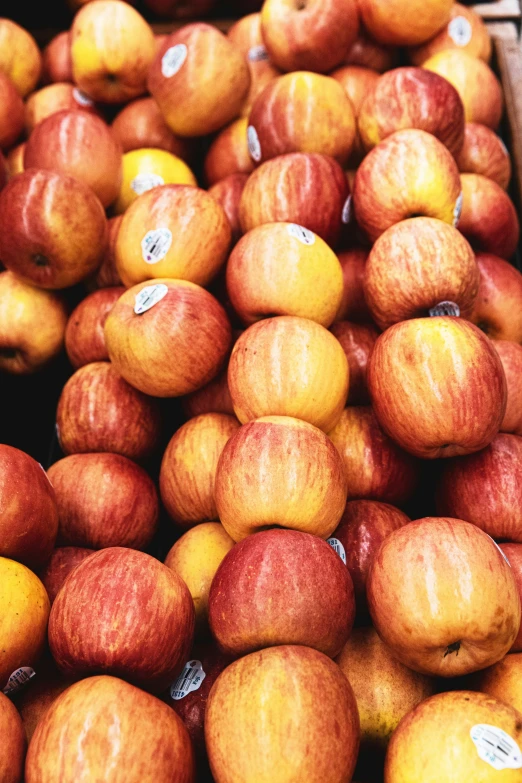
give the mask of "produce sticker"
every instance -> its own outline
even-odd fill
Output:
[[[471,738],[477,749],[478,754],[481,759],[498,771],[509,769],[522,769],[522,753],[518,745],[514,739],[504,731],[496,726],[485,724],[477,724],[471,728],[470,733]]]
[[[181,700],[190,693],[199,689],[206,676],[202,663],[198,660],[191,660],[186,663],[181,673],[177,679],[172,685],[170,691],[171,698],[174,700]]]

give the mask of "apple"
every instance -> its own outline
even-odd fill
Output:
[[[13,374],[26,374],[35,372],[58,355],[62,351],[68,315],[66,303],[59,294],[31,286],[21,280],[10,271],[2,271],[0,275],[0,368],[5,372]]]
[[[508,259],[514,254],[519,242],[520,228],[517,212],[512,201],[505,191],[493,180],[478,174],[462,174],[461,178],[463,198],[459,229],[470,242],[476,250],[496,255]]]
[[[109,362],[94,362],[78,369],[69,379],[62,390],[58,403],[56,421],[58,440],[65,455],[89,452],[114,452],[135,460],[146,459],[156,448],[161,436],[161,423],[160,410],[157,402],[128,384]]]
[[[362,22],[367,32],[377,41],[383,44],[397,46],[412,46],[423,43],[432,38],[450,19],[453,0],[359,0],[358,4]]]
[[[82,300],[69,317],[65,334],[65,346],[69,360],[75,369],[92,362],[108,360],[104,334],[104,324],[107,317],[114,304],[125,291],[123,286],[115,286],[95,291]]]
[[[345,354],[338,340],[322,326],[308,319],[291,316],[283,316],[263,320],[249,327],[239,338],[233,347],[228,370],[228,384],[237,418],[243,423],[265,416],[288,416],[302,419],[326,431],[332,429],[340,417],[346,401],[349,387],[349,369]]]
[[[328,434],[343,459],[350,500],[365,499],[382,501],[401,505],[410,499],[417,485],[420,471],[417,461],[398,446],[383,432],[371,407],[367,406],[351,406],[344,409],[338,422]]]
[[[40,78],[42,67],[42,57],[36,41],[31,34],[17,23],[7,18],[0,18],[0,71],[8,76],[23,99],[34,90]]]
[[[271,60],[279,68],[284,71],[296,71],[303,70],[326,73],[340,64],[357,37],[359,30],[359,18],[358,5],[355,0],[264,0],[261,12],[261,27],[263,39]]]
[[[179,428],[169,442],[162,459],[159,480],[161,498],[167,512],[177,525],[184,529],[192,527],[202,522],[216,520],[218,516],[214,495],[214,484],[218,462],[223,449],[230,438],[241,426],[235,417],[218,413],[206,413],[191,419]]]
[[[104,252],[102,256],[101,262],[93,275],[85,281],[90,290],[95,290],[115,286],[122,286],[122,282],[117,271],[115,255],[116,242],[119,229],[123,216],[119,215],[108,219],[107,224],[107,240]]]
[[[155,278],[166,277],[181,280],[187,280],[202,286],[209,282],[226,260],[231,242],[231,228],[223,208],[205,191],[189,185],[173,185],[154,188],[144,193],[133,203],[124,216],[117,236],[115,249],[117,270],[123,282],[127,287]]]
[[[357,703],[361,727],[361,750],[373,753],[385,750],[393,733],[402,719],[419,704],[435,693],[435,682],[431,678],[413,671],[398,661],[382,641],[372,627],[355,628],[336,660],[352,687]]]
[[[470,320],[477,325],[491,338],[497,340],[508,340],[522,344],[522,275],[516,268],[506,261],[494,255],[486,253],[478,253],[476,257],[481,277],[478,295],[475,304]]]
[[[4,156],[0,150],[0,192],[7,182],[10,175],[10,168],[8,162]]]
[[[129,547],[135,549],[145,549],[150,543],[156,530],[159,512],[159,499],[154,483],[145,470],[126,457],[112,453],[81,453],[68,456],[54,463],[49,469],[49,476],[55,492],[59,515],[58,539],[61,545],[101,549],[109,547]]]
[[[522,545],[515,543],[501,543],[499,547],[506,557],[511,567],[517,586],[520,597],[522,601]],[[522,625],[519,633],[514,642],[510,652],[522,652]]]
[[[329,540],[330,545],[335,549],[347,567],[353,582],[358,619],[366,620],[368,615],[366,596],[366,589],[369,569],[381,544],[390,533],[410,522],[410,518],[400,510],[389,504],[370,500],[349,500],[338,526]]]
[[[169,36],[155,56],[148,74],[148,89],[157,102],[170,131],[181,136],[203,136],[221,129],[239,115],[250,86],[250,74],[247,62],[238,49],[215,27],[202,23],[187,24]]]
[[[443,28],[435,36],[425,43],[409,50],[408,55],[411,62],[415,65],[421,65],[431,57],[439,52],[451,49],[456,49],[483,60],[487,63],[491,60],[492,46],[491,37],[487,27],[482,18],[474,9],[459,3],[454,3],[451,9],[450,19],[447,25]]]
[[[193,172],[182,159],[164,150],[149,148],[143,148],[130,151],[124,154],[122,160],[122,179],[120,191],[114,206],[115,213],[120,214],[126,211],[129,207],[139,196],[153,188],[168,184],[175,184],[197,186],[197,181]]]
[[[247,137],[248,118],[242,117],[235,120],[218,133],[210,145],[204,161],[204,169],[205,179],[210,186],[233,174],[249,174],[254,170],[255,164],[250,155]]]
[[[24,103],[11,79],[0,70],[0,149],[5,149],[13,146],[18,139],[24,127]]]
[[[280,781],[300,780],[309,783],[341,782],[351,780],[358,753],[360,732],[356,701],[349,683],[337,665],[322,653],[304,646],[283,645],[255,652],[234,662],[221,673],[214,684],[209,696],[205,718],[205,740],[213,777],[219,781]]]
[[[505,413],[507,392],[504,372],[498,355],[489,339],[473,324],[458,318],[439,316],[430,318],[419,318],[395,324],[378,338],[368,362],[367,379],[373,406],[378,420],[385,432],[403,448],[416,456],[428,459],[468,454],[485,448],[498,432]]]
[[[2,513],[0,520],[0,556],[17,560],[34,569],[43,565],[50,556],[54,546],[58,529],[58,513],[56,497],[51,484],[43,467],[28,454],[9,445],[0,444],[0,506]]]
[[[99,198],[104,207],[109,206],[116,198],[120,189],[122,174],[122,150],[106,123],[99,117],[82,110],[64,110],[53,113],[35,127],[26,145],[24,156],[24,168],[48,169],[70,175],[89,186]],[[120,0],[96,0],[97,3],[110,2],[120,2]]]
[[[304,243],[291,223],[270,223],[256,227],[243,236],[230,255],[226,269],[227,290],[232,306],[244,324],[248,326],[268,316],[281,315],[297,316],[310,319],[326,327],[330,326],[339,308],[343,291],[343,276],[339,260],[331,248],[320,237],[309,232],[309,242]]]
[[[112,132],[121,145],[124,153],[136,149],[149,148],[162,149],[187,161],[191,155],[191,147],[190,142],[174,135],[167,126],[156,102],[152,97],[144,97],[132,101],[122,108],[112,122],[111,127]]]
[[[506,412],[500,430],[502,432],[511,433],[522,436],[522,346],[516,343],[505,340],[498,340],[493,343],[496,350],[500,357],[506,378],[507,390],[507,401]]]
[[[384,772],[384,783],[414,783],[421,780],[425,783],[437,783],[442,780],[469,780],[493,783],[499,779],[499,774],[508,783],[515,783],[520,775],[521,758],[522,726],[519,713],[509,706],[485,694],[472,691],[461,690],[452,692],[440,693],[427,699],[410,712],[400,723],[390,742]]]
[[[37,663],[45,647],[50,604],[45,588],[39,578],[23,564],[0,556],[0,600],[2,607],[0,618],[0,637],[2,641],[0,652],[0,688],[8,695],[12,694],[34,675],[33,667],[37,668]]]
[[[241,112],[243,116],[248,116],[254,100],[267,85],[282,72],[272,63],[264,43],[261,28],[261,13],[251,13],[237,20],[229,29],[227,35],[230,41],[239,49],[247,60],[251,78],[249,91],[242,108]]]
[[[382,75],[369,89],[358,116],[358,128],[365,150],[370,150],[394,132],[406,129],[420,129],[430,133],[441,141],[455,157],[463,146],[465,125],[463,104],[456,89],[443,77],[421,68],[409,67],[401,67]]]
[[[437,307],[440,303],[451,303],[452,314],[467,317],[471,315],[480,284],[480,272],[470,245],[457,229],[440,220],[427,217],[419,217],[402,221],[392,226],[377,239],[370,253],[365,267],[364,288],[367,305],[375,322],[383,330],[399,322],[412,318],[438,314]]]
[[[232,174],[222,179],[209,188],[208,192],[222,207],[230,224],[232,232],[232,244],[235,244],[241,236],[242,232],[239,217],[239,206],[243,190],[248,179],[248,174]]]
[[[116,677],[102,675],[87,678],[72,685],[55,700],[37,726],[29,747],[25,766],[26,783],[51,783],[61,777],[65,780],[102,779],[110,783],[115,783],[124,771],[126,783],[143,783],[146,779],[161,782],[171,779],[181,783],[194,783],[194,755],[188,733],[182,721],[170,707],[155,697]]]
[[[406,218],[424,216],[439,219],[446,223],[456,225],[458,221],[462,199],[459,172],[453,156],[439,140],[425,131],[417,129],[408,129],[395,132],[375,147],[366,157],[357,170],[353,194],[356,221],[373,243],[390,227]]]
[[[220,456],[215,479],[215,501],[219,519],[227,532],[237,542],[258,530],[274,527],[290,528],[325,538],[329,537],[340,520],[346,501],[346,484],[341,457],[331,440],[320,430],[304,421],[286,416],[266,416],[244,425],[229,439]]]
[[[0,257],[4,265],[27,283],[50,289],[66,288],[80,282],[96,269],[105,247],[107,236],[107,223],[102,205],[88,186],[72,177],[63,173],[38,169],[30,169],[13,177],[0,193]]]
[[[211,381],[206,385],[182,398],[182,406],[185,417],[190,418],[207,413],[219,413],[235,415],[233,405],[228,386],[228,368],[225,368]]]
[[[120,0],[95,0],[83,6],[75,16],[71,28],[71,56],[74,81],[80,89],[93,99],[105,103],[124,103],[145,93],[147,74],[156,50],[154,35],[150,27],[140,14],[127,3]]]
[[[23,162],[26,142],[22,142],[11,149],[5,160],[2,156],[0,163],[0,190],[8,179],[13,177],[17,174],[23,172],[24,168]],[[4,179],[6,173],[7,177]]]
[[[362,25],[355,41],[348,51],[343,61],[345,65],[359,66],[372,69],[380,73],[387,71],[396,66],[398,59],[398,53],[396,47],[385,46],[379,43],[367,33]]]
[[[347,404],[352,405],[364,405],[370,402],[366,379],[366,372],[368,359],[379,333],[375,327],[370,324],[358,324],[345,321],[339,321],[332,326],[331,331],[341,344],[348,360],[350,383]]]
[[[485,62],[457,49],[452,49],[438,52],[423,63],[423,67],[436,73],[445,78],[455,87],[461,98],[464,106],[466,122],[471,122],[483,124],[495,130],[499,126],[502,115],[503,105],[503,97],[501,84],[491,69]]]
[[[7,696],[0,692],[0,734],[2,738],[2,744],[0,750],[0,777],[3,783],[18,783],[22,780],[26,743],[24,728],[19,712]]]
[[[97,114],[97,110],[92,100],[83,94],[71,84],[58,82],[45,86],[31,94],[28,98],[25,105],[25,126],[28,137],[37,125],[48,117],[60,111],[85,111],[92,114]]]
[[[379,72],[369,67],[358,65],[344,65],[334,71],[329,75],[342,85],[351,103],[356,118],[358,118],[362,105],[366,97],[380,77]]]
[[[228,355],[231,343],[231,327],[223,308],[209,292],[191,282],[164,278],[136,285],[125,293],[114,306],[105,323],[105,335],[109,356],[117,372],[137,389],[147,394],[160,397],[172,397],[185,395],[203,386],[216,376]]]
[[[71,44],[70,31],[66,30],[54,36],[45,47],[42,52],[42,79],[45,84],[60,82],[73,82],[71,51]]]
[[[188,587],[194,603],[196,622],[196,633],[201,636],[208,630],[208,601],[211,584],[217,570],[223,559],[235,544],[222,525],[218,522],[204,522],[188,530],[179,538],[169,551],[165,560],[165,565],[175,571]]]
[[[336,322],[346,320],[359,323],[371,322],[371,316],[366,303],[364,289],[364,271],[369,252],[365,249],[358,247],[354,247],[338,254],[343,273],[344,287],[342,299],[335,320]]]
[[[96,550],[84,547],[70,546],[63,546],[54,549],[45,567],[40,573],[41,580],[47,592],[51,606],[68,576],[79,564]]]
[[[320,153],[332,157],[342,165],[346,163],[353,148],[356,137],[356,121],[352,105],[344,89],[334,78],[302,70],[286,74],[270,82],[254,101],[248,119],[248,138],[250,155],[257,164],[280,155],[297,152]]]
[[[458,168],[463,173],[467,173],[483,175],[497,183],[502,189],[507,190],[511,177],[511,161],[509,153],[504,143],[496,133],[486,126],[478,123],[466,123],[465,127],[464,144],[460,152],[456,157]]]
[[[367,584],[368,605],[374,625],[379,635],[398,660],[415,671],[433,676],[454,677],[483,669],[503,658],[512,646],[520,628],[520,601],[515,580],[510,567],[494,541],[478,527],[462,520],[442,517],[422,519],[408,524],[391,533],[382,543],[371,564]]]
[[[159,692],[170,683],[186,659],[191,646],[194,629],[194,608],[192,598],[183,580],[169,568],[145,553],[122,547],[111,547],[94,553],[72,571],[54,601],[49,620],[49,643],[51,652],[60,670],[66,674],[86,676],[101,672],[117,674],[148,690]],[[103,612],[98,611],[103,604]]]
[[[240,221],[244,233],[265,223],[278,222],[292,222],[315,233],[333,247],[338,242],[341,233],[343,212],[349,193],[345,175],[338,163],[329,157],[314,153],[292,153],[279,156],[262,164],[251,174],[244,188],[240,204]],[[320,202],[321,210],[316,207]]]

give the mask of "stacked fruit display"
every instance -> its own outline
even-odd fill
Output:
[[[47,470],[14,446],[0,445],[0,780],[6,783],[158,783],[214,780],[218,783],[430,783],[522,781],[522,276],[510,262],[519,244],[519,221],[509,194],[511,157],[497,133],[503,112],[502,87],[490,66],[491,42],[485,25],[472,10],[448,0],[265,0],[261,13],[243,17],[224,34],[209,24],[193,23],[157,40],[141,14],[121,0],[92,0],[78,11],[71,26],[40,52],[29,34],[5,18],[0,21],[0,146],[3,150],[0,220],[0,367],[11,374],[33,373],[65,349],[72,368],[57,407],[56,430],[61,452]]]

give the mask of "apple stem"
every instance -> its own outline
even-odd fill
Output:
[[[457,657],[460,647],[461,643],[462,642],[458,641],[448,645],[448,646],[444,654],[444,658],[451,654],[455,652]]]

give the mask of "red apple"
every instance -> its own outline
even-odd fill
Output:
[[[218,133],[211,144],[205,157],[204,166],[205,178],[208,184],[212,185],[233,174],[250,174],[254,169],[255,165],[250,155],[247,136],[247,118],[243,117],[235,120]]]
[[[7,75],[11,79],[20,95],[24,98],[29,93],[33,91],[40,78],[42,67],[42,58],[36,41],[31,34],[17,23],[7,18],[0,18],[0,71]]]
[[[359,0],[359,8],[365,29],[380,43],[397,46],[412,46],[426,42],[434,36],[450,19],[453,0]]]
[[[483,60],[488,63],[491,57],[492,48],[491,37],[487,27],[479,12],[467,6],[454,2],[451,12],[451,17],[447,24],[440,32],[424,44],[409,50],[408,55],[412,63],[416,65],[421,65],[438,52],[450,49],[456,49]]]
[[[153,481],[144,470],[129,459],[118,454],[108,453],[72,454],[54,463],[48,471],[56,495],[59,517],[58,539],[61,545],[99,549],[118,546],[144,550],[151,541],[156,529],[159,511],[158,495]]]
[[[441,303],[450,303],[454,314],[466,317],[471,315],[479,287],[480,274],[472,248],[457,229],[437,219],[420,217],[403,221],[394,225],[378,238],[371,251],[365,266],[364,290],[367,304],[373,318],[383,331],[395,323],[419,316],[428,316]]]
[[[367,362],[379,333],[377,329],[369,324],[358,324],[345,321],[339,321],[332,326],[331,331],[339,341],[347,357],[349,367],[350,383],[347,404],[352,405],[361,405],[370,403],[366,378]]]
[[[43,288],[59,289],[74,285],[92,273],[99,263],[106,243],[107,223],[102,205],[87,185],[63,173],[33,169],[29,169],[11,179],[0,193],[0,257],[5,266],[25,281]]]
[[[65,345],[68,357],[72,365],[76,369],[92,362],[108,360],[108,355],[105,344],[104,329],[105,321],[114,304],[125,291],[124,286],[116,286],[95,291],[82,300],[69,317],[65,334]]]
[[[477,671],[498,661],[509,651],[518,633],[520,625],[520,600],[512,571],[494,541],[475,526],[459,519],[443,518],[426,518],[408,524],[391,533],[382,543],[370,567],[367,590],[368,603],[373,622],[381,638],[399,660],[414,671],[430,675],[452,677]]]
[[[145,553],[123,547],[112,547],[95,553],[73,570],[55,599],[49,621],[49,643],[52,655],[63,673],[88,676],[98,672],[119,674],[145,688],[158,692],[170,684],[186,659],[191,646],[194,629],[194,608],[191,596],[184,582],[170,569]],[[98,611],[103,604],[103,612]]]
[[[356,247],[349,250],[343,251],[338,255],[343,272],[344,286],[343,295],[339,309],[336,316],[336,321],[348,320],[353,322],[364,323],[371,321],[371,316],[366,303],[364,291],[364,275],[365,267],[368,256],[368,250]]]
[[[232,240],[233,244],[237,242],[241,236],[242,232],[239,217],[239,208],[243,190],[248,179],[248,174],[232,174],[217,182],[208,189],[208,193],[221,205],[229,221],[232,231]]]
[[[182,396],[203,386],[217,375],[228,353],[231,342],[231,327],[224,310],[212,295],[195,284],[180,280],[160,279],[137,285],[127,291],[114,306],[105,323],[105,334],[108,351],[115,368],[128,382],[145,393],[160,397]]]
[[[401,505],[412,496],[419,478],[419,467],[416,460],[397,446],[382,430],[371,407],[354,406],[345,408],[337,424],[328,434],[343,459],[348,487],[348,498],[353,499],[366,499],[377,500]]]
[[[464,144],[460,152],[456,157],[459,170],[463,173],[479,174],[495,181],[502,189],[507,190],[511,177],[511,161],[509,153],[503,141],[496,133],[486,126],[478,123],[465,123]]]
[[[73,82],[71,53],[70,49],[71,45],[70,31],[66,30],[54,36],[42,51],[42,76],[44,83],[67,82]]]
[[[200,523],[219,519],[214,496],[214,485],[218,462],[223,449],[230,438],[241,426],[235,417],[218,413],[207,413],[191,419],[179,428],[170,440],[162,459],[159,481],[162,501],[170,517],[182,528],[189,528]]]
[[[123,216],[119,215],[108,219],[107,225],[107,241],[101,262],[93,276],[86,281],[87,284],[90,289],[104,288],[114,286],[121,286],[122,282],[117,271],[115,253],[116,243],[119,230]]]
[[[157,104],[153,98],[147,97],[134,100],[125,106],[116,116],[111,125],[112,132],[121,145],[124,153],[136,149],[151,148],[162,149],[186,160],[190,159],[191,151],[190,142],[174,135],[167,126]]]
[[[348,195],[348,185],[342,169],[337,162],[326,156],[310,153],[293,153],[282,155],[263,164],[251,174],[244,188],[240,204],[240,223],[245,233],[262,224],[274,222],[293,222],[314,232],[332,246],[338,242],[341,232],[343,211]],[[321,210],[316,208],[320,202]]]
[[[344,65],[332,72],[331,76],[339,82],[343,87],[352,105],[356,119],[358,117],[363,103],[369,92],[380,78],[377,70],[359,65]]]
[[[499,545],[501,550],[507,558],[512,570],[517,586],[520,597],[522,601],[522,545],[515,543],[504,543]],[[522,625],[519,633],[514,642],[510,652],[522,652]]]
[[[115,783],[124,769],[126,783],[142,783],[147,779],[161,782],[174,779],[179,783],[194,783],[194,754],[188,733],[180,718],[170,708],[157,698],[115,677],[101,675],[87,678],[71,686],[55,700],[38,725],[31,741],[25,767],[27,783],[50,783],[60,778],[78,781],[89,777]]]
[[[7,180],[24,171],[23,160],[26,142],[22,142],[10,150],[6,158],[2,157],[0,160],[0,189],[6,184]]]
[[[382,45],[369,35],[365,29],[361,26],[358,36],[346,55],[344,59],[343,64],[363,67],[372,69],[380,73],[387,71],[396,66],[398,59],[398,53],[395,47]]]
[[[461,178],[463,198],[461,216],[458,226],[460,230],[476,250],[496,255],[508,259],[513,255],[518,245],[520,234],[520,228],[517,212],[511,199],[497,183],[490,179],[478,174],[462,174]]]
[[[518,435],[522,435],[522,346],[514,342],[502,340],[492,342],[495,348],[500,357],[506,378],[507,390],[507,401],[506,412],[500,430],[501,432],[512,433]]]
[[[34,167],[56,171],[72,176],[89,186],[99,198],[105,208],[116,199],[120,190],[122,173],[122,149],[105,122],[99,116],[78,110],[62,110],[55,113],[40,122],[31,134],[26,146],[24,156],[25,169]],[[99,0],[99,2],[116,2],[116,0]]]
[[[28,137],[37,125],[48,117],[60,111],[85,111],[90,113],[97,114],[94,102],[70,83],[55,83],[46,86],[31,94],[25,103],[25,126]]]
[[[95,362],[78,369],[65,384],[58,403],[56,422],[57,432],[60,445],[65,454],[92,452],[113,452],[137,460],[147,458],[157,447],[161,434],[161,417],[157,401],[147,396],[124,381],[109,362]]]
[[[522,275],[516,268],[506,261],[491,254],[483,253],[478,253],[476,257],[481,277],[478,293],[470,320],[477,325],[491,338],[497,340],[510,340],[522,344]]]
[[[366,595],[366,589],[369,570],[375,556],[381,544],[389,534],[410,522],[410,518],[400,510],[389,504],[368,500],[351,500],[346,505],[345,510],[338,526],[329,539],[330,545],[335,549],[347,567],[353,582],[358,617],[366,618],[368,613]]]
[[[5,149],[14,145],[18,139],[24,127],[24,104],[14,84],[7,75],[0,71],[0,149]]]
[[[215,27],[202,23],[187,24],[169,36],[156,55],[149,70],[148,89],[157,102],[167,124],[173,132],[182,136],[203,136],[218,130],[238,116],[250,86],[250,75],[247,62],[238,49]]]
[[[210,383],[186,396],[182,398],[182,403],[183,411],[188,419],[205,413],[220,413],[224,414],[235,415],[233,405],[228,386],[228,373],[227,368],[215,377]]]
[[[461,319],[444,316],[409,320],[394,325],[378,338],[369,360],[367,379],[374,409],[382,428],[404,449],[417,456],[429,459],[467,454],[483,449],[491,442],[499,430],[506,408],[506,381],[500,358],[488,338],[475,326]]]
[[[49,597],[50,603],[52,604],[68,576],[79,564],[95,551],[94,549],[74,546],[65,546],[54,549],[50,558],[44,569],[40,572],[40,577]]]
[[[0,692],[0,733],[2,740],[0,751],[0,777],[3,783],[18,783],[22,780],[26,743],[23,724],[19,712],[7,696]]]

